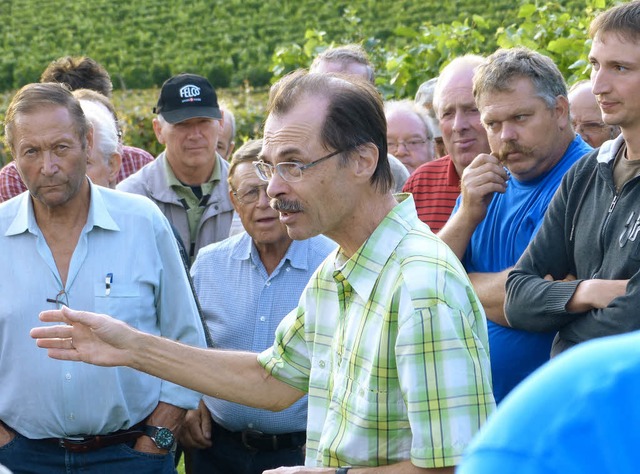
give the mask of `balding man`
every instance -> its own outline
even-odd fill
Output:
[[[569,98],[571,119],[576,132],[580,134],[585,141],[595,148],[600,147],[605,141],[610,140],[616,137],[620,134],[620,127],[616,125],[605,124],[602,119],[602,113],[595,96],[592,91],[592,85],[590,80],[585,80],[575,84],[570,88],[568,98]]]
[[[268,183],[267,193],[292,239],[303,240],[322,233],[339,244],[313,275],[298,304],[279,324],[273,346],[258,355],[247,352],[200,350],[136,332],[103,315],[65,311],[48,312],[41,317],[48,321],[73,318],[74,326],[50,326],[32,331],[34,338],[48,335],[61,338],[51,355],[108,365],[119,364],[132,365],[229,401],[276,410],[286,407],[308,392],[309,405],[305,467],[275,469],[267,473],[346,473],[351,467],[373,473],[452,473],[466,446],[494,408],[488,363],[486,326],[483,311],[457,258],[417,217],[411,196],[403,195],[399,204],[392,194],[386,146],[386,124],[381,97],[370,83],[330,75],[296,72],[273,85],[260,160],[254,165],[260,177]],[[98,336],[119,344],[120,349],[112,348]],[[54,339],[37,342],[45,348]],[[87,332],[84,322],[95,328]]]
[[[455,59],[443,69],[438,79],[434,94],[434,109],[438,117],[444,143],[449,155],[422,165],[411,175],[402,191],[412,193],[420,219],[429,225],[432,231],[437,233],[448,220],[460,193],[460,179],[463,171],[476,156],[490,151],[486,132],[480,120],[480,114],[475,103],[472,90],[472,81],[474,70],[483,60],[481,56],[469,55]]]

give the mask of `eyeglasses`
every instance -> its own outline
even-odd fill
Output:
[[[255,202],[259,200],[262,190],[266,195],[266,190],[267,184],[261,184],[263,185],[254,186],[250,188],[245,190],[241,190],[233,191],[233,194],[238,200],[241,204],[250,204]]]
[[[288,182],[297,182],[301,180],[304,171],[324,161],[347,150],[337,150],[305,165],[295,162],[283,162],[273,165],[260,160],[253,163],[259,178],[264,181],[270,181],[274,174],[274,171],[284,180]]]
[[[409,151],[415,151],[419,149],[423,145],[427,142],[427,140],[421,139],[411,139],[413,140],[395,142],[391,141],[387,142],[389,152],[393,154],[399,149],[400,145],[402,145]]]
[[[576,132],[580,134],[584,133],[588,134],[599,133],[609,126],[602,122],[585,122],[583,123],[574,124]]]
[[[61,309],[62,306],[67,306],[68,308],[68,296],[65,290],[63,289],[57,294],[55,298],[48,298],[45,300],[49,303],[55,303],[57,307],[56,309]]]

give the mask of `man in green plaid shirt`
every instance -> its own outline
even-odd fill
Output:
[[[385,117],[379,95],[371,84],[336,76],[296,72],[272,87],[260,162],[255,163],[258,176],[269,182],[267,192],[292,238],[301,240],[322,233],[336,241],[340,246],[313,275],[300,300],[299,307],[281,321],[273,346],[255,358],[257,354],[197,349],[133,331],[105,316],[64,310],[42,313],[41,320],[69,322],[73,325],[33,329],[32,333],[53,357],[110,365],[127,365],[223,399],[262,408],[281,410],[308,392],[309,413],[305,467],[281,468],[268,473],[373,473],[452,472],[464,450],[495,407],[492,391],[485,314],[457,257],[418,219],[412,197],[400,194],[400,204],[390,192],[391,178],[387,157]]]

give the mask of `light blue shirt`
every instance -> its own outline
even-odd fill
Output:
[[[25,193],[0,205],[0,261],[3,265],[0,280],[0,419],[27,438],[67,437],[80,434],[104,434],[129,427],[147,417],[161,401],[187,409],[196,408],[200,398],[199,394],[129,368],[110,368],[48,358],[46,350],[38,348],[29,334],[31,328],[42,325],[38,318],[40,311],[57,308],[55,303],[47,302],[64,290],[65,295],[60,296],[71,308],[108,314],[143,331],[199,346],[205,346],[202,326],[170,226],[155,204],[146,198],[91,185],[91,199],[87,219],[71,259],[66,284],[64,289],[51,251],[36,222],[29,192]],[[107,290],[106,278],[112,280]]]
[[[302,241],[293,241],[276,269],[269,276],[250,237],[245,231],[221,242],[212,244],[200,250],[191,270],[197,294],[214,343],[218,348],[260,352],[273,344],[275,330],[284,316],[297,306],[299,298],[314,271],[337,245],[328,238],[321,236]],[[270,434],[306,431],[307,401],[306,396],[290,407],[278,413],[252,408],[206,396],[204,400],[216,422],[232,432],[253,429]]]

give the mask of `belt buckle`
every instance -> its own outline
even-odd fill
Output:
[[[59,446],[66,449],[67,447],[72,446],[77,447],[85,445],[89,441],[94,437],[71,437],[69,438],[60,438],[58,442]]]
[[[241,431],[241,437],[242,443],[246,448],[258,451],[261,450],[250,442],[253,440],[265,440],[269,436],[258,430],[249,429]],[[272,449],[275,450],[277,449],[277,440],[275,436],[270,436],[271,439]]]

